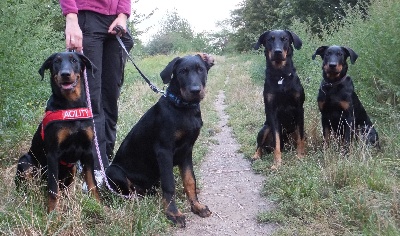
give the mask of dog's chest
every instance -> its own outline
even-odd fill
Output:
[[[60,121],[54,122],[47,127],[45,133],[46,143],[54,143],[60,150],[65,149],[72,149],[79,150],[89,148],[93,139],[94,135],[93,127],[91,124],[92,120],[86,120],[84,121]],[[48,133],[49,139],[46,138]]]
[[[193,140],[197,139],[198,136],[203,123],[201,119],[197,118],[191,118],[189,119],[182,119],[180,123],[179,122],[177,126],[174,133],[174,138],[176,142],[183,142],[186,140]]]
[[[343,106],[344,101],[345,102],[347,103],[351,101],[351,94],[350,94],[346,91],[342,85],[334,86],[335,87],[327,86],[323,86],[321,85],[318,96],[318,102],[320,102],[324,103],[324,110],[333,112],[336,111],[341,111]]]

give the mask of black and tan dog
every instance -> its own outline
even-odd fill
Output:
[[[192,150],[203,123],[199,104],[204,96],[208,72],[215,60],[207,54],[198,54],[193,56],[178,57],[172,60],[160,74],[165,84],[170,83],[166,93],[154,106],[149,109],[132,129],[122,143],[111,165],[107,169],[106,174],[112,187],[116,191],[126,195],[133,193],[142,195],[161,185],[163,196],[163,204],[167,218],[180,227],[185,227],[185,217],[177,208],[175,201],[175,183],[173,171],[173,166],[178,166],[182,178],[184,189],[190,203],[192,212],[202,217],[210,216],[211,212],[206,205],[201,204],[198,200],[196,192],[196,181],[193,170],[192,157]]]
[[[88,109],[85,91],[84,74],[84,69],[91,71],[95,70],[94,66],[84,55],[73,52],[64,52],[51,55],[43,64],[39,71],[43,80],[45,70],[49,69],[51,75],[50,79],[52,91],[52,94],[47,103],[45,116],[34,135],[29,152],[20,157],[17,167],[16,182],[17,187],[21,186],[26,180],[38,174],[47,179],[48,195],[48,213],[56,208],[59,196],[59,189],[67,187],[71,184],[76,173],[76,168],[75,164],[78,160],[82,163],[84,178],[94,197],[99,201],[99,197],[94,176],[93,169],[92,141],[94,136],[92,114],[90,109]]]
[[[293,51],[292,44],[295,49],[300,49],[302,45],[302,41],[295,33],[285,30],[266,31],[260,36],[257,43],[255,44],[254,49],[259,49],[260,45],[263,45],[266,59],[266,74],[263,93],[266,119],[264,125],[257,135],[257,148],[252,160],[261,158],[264,150],[269,153],[273,151],[274,159],[274,163],[272,169],[278,168],[281,164],[281,151],[292,137],[296,143],[298,157],[303,157],[305,153],[304,120],[304,112],[303,105],[305,98],[304,90],[292,61]]]
[[[333,133],[343,141],[346,147],[356,132],[365,137],[365,141],[369,144],[379,147],[379,140],[378,135],[367,113],[355,92],[353,83],[351,78],[347,73],[348,68],[347,59],[350,58],[350,62],[354,64],[358,56],[351,48],[339,46],[320,46],[312,57],[313,61],[318,54],[323,59],[322,68],[323,79],[321,83],[317,99],[321,117],[324,138],[327,142]]]

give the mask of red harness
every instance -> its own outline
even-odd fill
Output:
[[[44,131],[48,123],[55,121],[64,121],[73,120],[88,119],[92,119],[93,117],[92,111],[88,108],[79,108],[75,109],[61,110],[52,111],[48,111],[46,112],[42,121],[41,137],[44,141]]]
[[[52,111],[48,111],[46,112],[42,121],[42,125],[41,134],[42,140],[44,140],[44,131],[48,123],[55,121],[62,121],[75,120],[88,119],[92,119],[93,117],[92,111],[88,108],[79,108],[75,109],[61,110]],[[65,166],[70,167],[74,166],[74,163],[67,163],[61,160],[60,164]]]

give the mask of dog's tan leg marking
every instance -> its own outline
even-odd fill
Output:
[[[261,158],[263,154],[263,146],[265,145],[265,141],[270,131],[270,128],[268,128],[264,130],[262,141],[260,145],[256,150],[255,154],[253,155],[252,160],[256,160]]]
[[[198,201],[196,190],[196,182],[194,177],[194,173],[189,169],[191,168],[188,168],[184,169],[180,169],[181,175],[183,181],[184,189],[190,203],[192,212],[204,218],[209,216],[212,214],[211,212],[206,205],[202,204]]]
[[[171,202],[168,201],[163,197],[162,201],[164,209],[164,211],[168,219],[170,220],[179,227],[182,228],[183,228],[186,226],[185,217],[181,212],[179,209],[171,207]]]
[[[276,143],[275,141],[274,158],[274,163],[272,167],[271,168],[272,170],[276,170],[280,167],[282,162],[281,155],[281,151],[280,142],[281,144],[280,136],[278,131],[275,132],[275,137]]]
[[[297,157],[299,158],[303,158],[305,154],[305,137],[301,138],[300,131],[299,127],[297,127],[295,131],[296,139],[297,153]]]

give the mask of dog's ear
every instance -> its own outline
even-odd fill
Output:
[[[350,57],[351,64],[354,64],[358,57],[358,56],[351,48],[347,47],[341,47],[344,52],[346,53],[346,57],[345,57],[347,60],[347,57]]]
[[[264,45],[265,46],[263,42],[264,42],[265,37],[271,32],[269,31],[267,31],[265,32],[259,36],[259,38],[257,42],[253,47],[253,49],[258,50],[260,46],[260,45]]]
[[[91,71],[93,77],[94,77],[94,73],[97,71],[97,67],[84,55],[80,53],[77,53],[82,63],[82,68],[84,68],[85,66],[86,69]]]
[[[290,35],[291,39],[291,43],[293,43],[295,49],[299,50],[299,48],[300,50],[302,46],[302,42],[301,39],[297,36],[299,35],[297,35],[291,31],[287,30],[284,30]]]
[[[164,84],[166,84],[170,82],[172,78],[173,74],[173,71],[175,63],[180,59],[180,57],[176,57],[170,62],[168,64],[164,69],[165,70],[161,71],[160,76],[162,79]]]
[[[44,79],[44,74],[45,70],[50,69],[52,65],[52,63],[54,59],[57,54],[58,53],[55,53],[53,54],[45,60],[45,61],[42,65],[38,72],[41,76],[42,80]]]
[[[315,60],[316,55],[322,56],[321,57],[323,60],[325,51],[329,46],[322,46],[318,48],[312,56],[312,59]]]
[[[201,57],[201,58],[205,63],[207,70],[207,71],[213,66],[215,61],[213,57],[210,55],[206,53],[198,53],[197,55]]]

